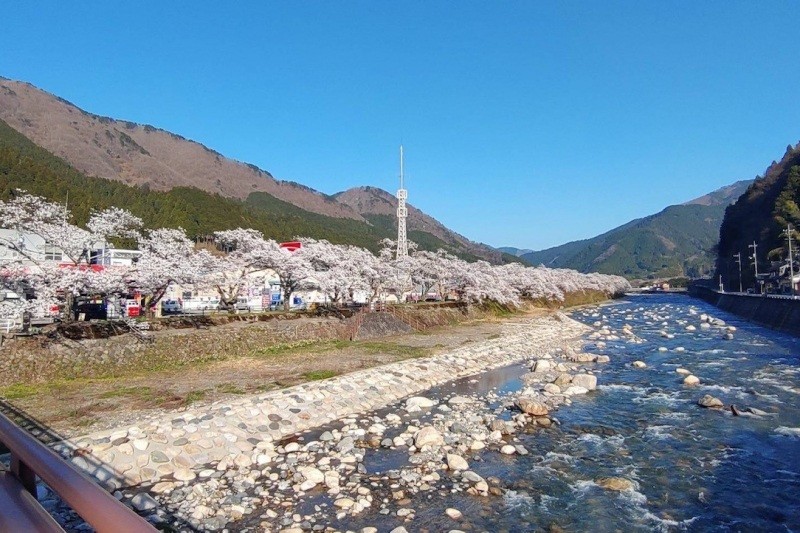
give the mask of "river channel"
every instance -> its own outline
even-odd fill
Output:
[[[612,338],[601,349],[588,342],[586,350],[611,356],[611,363],[597,366],[598,389],[580,397],[554,414],[560,425],[520,433],[515,437],[531,453],[525,456],[484,453],[471,458],[471,468],[481,476],[501,478],[505,494],[480,498],[456,491],[413,502],[417,516],[405,527],[410,531],[615,531],[791,531],[800,529],[800,342],[794,338],[752,325],[695,299],[679,295],[634,296],[605,306],[574,311],[573,318],[598,328],[598,322],[616,332],[629,323],[640,342]],[[508,393],[522,387],[519,376],[528,369],[520,365],[487,373],[476,379],[466,379],[429,391],[430,398],[456,392],[463,394]],[[398,525],[397,517],[368,511],[340,522],[331,519],[331,526],[356,530],[367,525],[388,531]],[[406,456],[393,450],[371,449],[363,460],[368,471],[377,472],[400,466]],[[621,477],[633,481],[633,488],[619,492],[602,489],[595,481],[605,477]],[[724,328],[701,327],[700,315],[706,313],[736,328],[731,340],[724,339]],[[696,402],[707,393],[723,401],[726,409],[703,409]],[[686,368],[701,379],[700,386],[685,386],[677,368]],[[729,404],[741,410],[750,407],[765,412],[760,416],[733,416]],[[465,518],[456,525],[443,513],[448,506],[459,509]],[[646,361],[647,368],[633,368],[632,361]]]

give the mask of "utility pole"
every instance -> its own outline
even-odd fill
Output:
[[[752,248],[753,250],[753,255],[750,257],[753,261],[754,270],[755,274],[755,282],[757,285],[758,281],[757,258],[757,244],[755,240],[752,245],[748,245],[748,248]]]
[[[790,270],[790,278],[791,296],[794,297],[795,295],[794,276],[793,265],[792,242],[792,228],[791,224],[787,224],[787,229],[784,231],[786,235],[788,243],[789,262]]]
[[[741,252],[734,254],[734,258],[736,258],[736,263],[738,264],[739,278],[739,293],[743,293],[742,278],[742,271],[741,256]]]

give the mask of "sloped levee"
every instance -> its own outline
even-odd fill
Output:
[[[800,299],[780,298],[751,295],[724,293],[700,286],[693,286],[689,288],[689,295],[703,300],[727,312],[734,314],[754,323],[796,336],[800,336]]]

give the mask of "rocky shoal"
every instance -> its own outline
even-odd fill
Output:
[[[290,489],[293,494],[323,486],[337,496],[336,487],[345,494],[334,503],[338,513],[356,513],[372,504],[371,489],[349,479],[347,473],[363,474],[363,445],[408,446],[418,460],[452,449],[445,467],[474,479],[461,461],[464,451],[481,449],[481,444],[499,444],[509,428],[539,418],[544,426],[549,418],[535,413],[555,408],[563,399],[592,388],[597,378],[580,378],[557,393],[552,388],[529,394],[531,401],[545,404],[527,413],[521,411],[515,421],[492,429],[484,424],[453,448],[453,443],[424,442],[425,430],[450,435],[440,422],[427,428],[411,425],[389,442],[381,437],[388,427],[400,425],[401,418],[357,419],[353,416],[377,410],[446,382],[533,358],[549,361],[553,353],[570,353],[576,359],[589,357],[574,350],[588,327],[560,313],[503,324],[501,336],[423,359],[408,360],[235,401],[219,402],[200,409],[189,409],[145,418],[133,426],[107,431],[56,444],[53,449],[154,522],[179,519],[184,523],[205,530],[219,530],[259,509],[266,509],[265,521],[280,517],[280,527],[291,526],[286,517],[274,510],[291,508],[291,499],[267,502],[276,489]],[[342,426],[312,443],[285,442],[290,436],[335,422]],[[530,374],[557,378],[573,367],[553,362],[552,368],[533,368]],[[424,411],[433,406],[420,399],[405,406],[406,412]],[[435,481],[441,460],[415,481]],[[476,426],[475,416],[488,416],[471,406],[468,423]],[[479,480],[471,482],[479,492],[489,490]],[[439,405],[461,413],[457,403]],[[522,453],[520,449],[506,449],[501,453]],[[526,409],[525,400],[515,408]],[[448,428],[456,422],[449,418]]]

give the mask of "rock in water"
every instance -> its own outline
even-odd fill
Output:
[[[418,431],[414,436],[414,443],[417,448],[427,445],[441,445],[445,443],[442,436],[433,426],[426,426]]]
[[[445,512],[447,516],[454,520],[458,520],[463,517],[462,513],[458,510],[454,508],[448,508]]]
[[[579,374],[573,377],[572,385],[582,387],[588,390],[595,390],[597,383],[597,377],[593,375],[589,374]]]
[[[468,462],[460,456],[455,454],[448,454],[446,458],[449,471],[450,470],[468,470],[469,466]]]
[[[709,408],[722,408],[724,405],[722,401],[710,395],[706,394],[698,401],[698,405],[702,407]]]
[[[693,375],[688,375],[684,378],[683,383],[686,385],[696,385],[700,383],[700,379],[697,377]]]
[[[517,399],[516,403],[517,407],[523,412],[535,416],[543,416],[548,414],[549,410],[545,404],[537,400],[530,398],[523,398],[525,397]]]
[[[627,479],[616,477],[607,477],[605,478],[600,478],[594,482],[599,486],[607,490],[622,491],[634,489],[634,483]]]
[[[434,401],[424,397],[418,396],[420,397],[413,397],[406,400],[405,405],[405,409],[408,411],[412,411],[424,408],[428,408],[432,407],[435,403]]]
[[[640,368],[638,369],[645,368],[647,366],[645,362],[639,360],[632,362],[632,366],[635,368]]]

